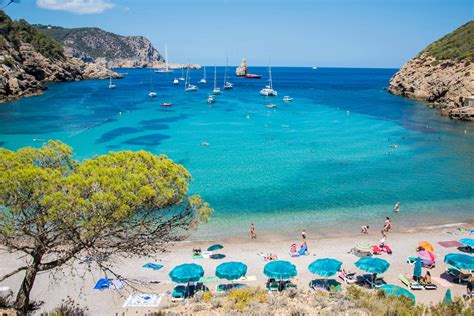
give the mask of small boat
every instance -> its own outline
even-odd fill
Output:
[[[206,68],[204,65],[203,70],[203,77],[199,82],[199,83],[204,84],[208,83],[207,82],[206,77]]]
[[[233,89],[233,85],[232,83],[227,81],[228,64],[228,56],[226,60],[226,65],[224,75],[224,90],[228,90]]]
[[[318,67],[313,66],[312,69],[314,70],[318,69]]]
[[[277,91],[273,89],[272,82],[272,78],[271,67],[269,64],[269,85],[265,86],[265,88],[261,89],[260,94],[264,96],[277,96]]]
[[[289,96],[284,96],[283,101],[285,102],[289,102],[294,101],[292,100],[294,99]]]
[[[221,92],[220,87],[219,89],[216,85],[216,67],[215,65],[214,78],[214,88],[212,93],[215,95],[217,95],[221,94]]]
[[[246,74],[244,77],[248,79],[260,79],[262,76],[263,75],[253,74]]]
[[[116,87],[115,83],[114,85],[112,81],[112,76],[110,76],[109,79],[109,89],[115,89]]]
[[[190,84],[189,67],[187,69],[185,83],[185,92],[191,92],[196,91],[198,90],[197,86]]]
[[[206,147],[210,145],[208,142],[202,142],[201,145],[202,146]]]
[[[149,91],[148,95],[150,98],[154,98],[158,95],[156,94],[158,93],[154,92],[153,77],[154,76],[150,75],[150,93]]]
[[[273,103],[270,103],[266,104],[266,107],[269,108],[276,108],[277,106],[277,105]]]
[[[157,93],[152,91],[153,92],[149,92],[148,95],[150,98],[155,98],[157,95]]]
[[[172,103],[169,103],[165,102],[161,104],[161,106],[166,107],[171,107],[172,105]]]
[[[213,95],[209,95],[207,99],[207,103],[211,104],[214,103],[215,103],[215,97]]]
[[[179,81],[176,77],[173,81],[174,86],[175,85],[178,85],[179,83]]]
[[[167,46],[165,43],[165,68],[163,69],[164,68],[156,70],[155,69],[155,73],[171,73],[174,71],[168,67],[168,59],[167,50]]]

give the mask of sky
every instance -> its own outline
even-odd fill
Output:
[[[16,0],[4,10],[14,19],[24,18],[31,23],[51,24],[66,27],[80,27],[93,26],[122,35],[142,35],[148,38],[160,52],[164,53],[164,45],[167,44],[169,61],[183,63],[190,59],[192,63],[208,65],[224,65],[228,55],[230,65],[237,65],[244,56],[252,66],[267,65],[270,59],[272,66],[366,67],[398,68],[430,43],[472,19],[474,15],[474,1],[470,0],[269,0]],[[0,0],[4,5],[11,0]]]

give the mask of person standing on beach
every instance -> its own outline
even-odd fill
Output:
[[[305,240],[306,238],[306,233],[304,229],[301,234],[302,235],[302,239]]]
[[[386,232],[388,232],[392,227],[391,221],[389,217],[386,217],[386,218],[383,229]]]
[[[394,207],[394,209],[393,209],[396,214],[398,214],[400,209],[400,202],[397,202]]]
[[[251,224],[250,233],[250,238],[252,239],[256,239],[255,227],[253,223]]]
[[[387,234],[386,234],[385,230],[383,230],[381,231],[382,237],[382,238],[379,243],[380,248],[381,247],[384,247],[385,246]]]

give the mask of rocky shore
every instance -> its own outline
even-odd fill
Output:
[[[438,109],[441,114],[457,120],[474,121],[474,105],[470,98],[474,95],[474,61],[471,55],[474,42],[472,34],[474,29],[474,22],[470,22],[430,45],[417,56],[405,64],[390,80],[390,86],[386,89],[393,94],[427,102],[428,105]]]

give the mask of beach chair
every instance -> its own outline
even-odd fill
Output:
[[[383,278],[384,277],[378,277],[374,279],[373,280],[373,276],[370,274],[366,274],[360,277],[362,278],[359,278],[358,276],[358,282],[360,280],[368,285],[372,288],[378,288],[385,284],[387,284]]]
[[[414,265],[416,263],[417,257],[408,257],[406,261],[408,263],[412,265]]]
[[[314,279],[316,280],[311,280],[309,284],[309,287],[314,290],[319,289],[321,289],[326,290],[327,288],[325,284],[324,285],[324,280],[320,279]]]
[[[344,272],[342,271],[338,273],[338,277],[343,280],[346,284],[353,284],[357,282],[356,276],[354,272]]]
[[[410,281],[405,275],[399,275],[399,279],[404,285],[408,287],[412,290],[422,290],[424,287],[420,284],[419,283],[414,281]]]
[[[186,291],[186,287],[183,285],[178,285],[174,287],[171,299],[172,303],[173,302],[181,301],[185,299]]]
[[[204,292],[209,292],[209,288],[202,282],[197,282],[195,290],[195,292],[201,291]]]
[[[425,290],[437,290],[437,285],[432,283],[429,283],[425,282],[423,278],[421,278],[419,283],[423,286]]]
[[[294,288],[292,289],[297,289],[297,285],[289,281],[285,284],[285,289],[289,289]]]
[[[340,283],[333,279],[324,280],[322,279],[315,279],[310,282],[309,287],[314,290],[319,289],[326,290],[330,292],[338,292],[342,291],[342,288]]]
[[[267,289],[271,292],[279,292],[280,290],[279,282],[271,282],[267,285]]]
[[[447,274],[451,276],[453,280],[453,282],[461,284],[463,282],[467,282],[469,279],[470,274],[465,274],[461,271],[458,269],[454,267],[448,267],[446,270]]]

